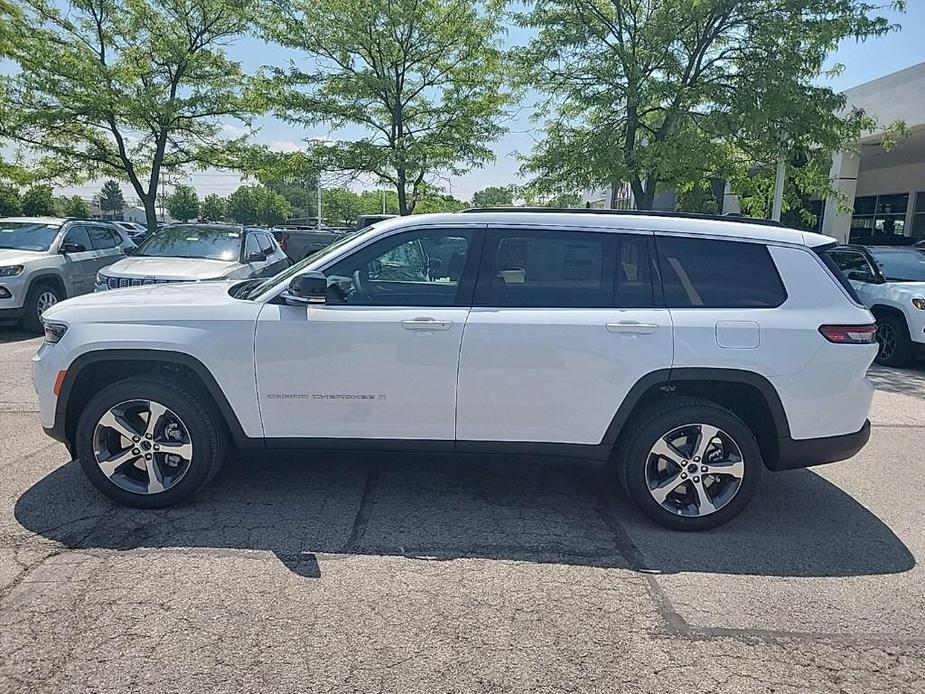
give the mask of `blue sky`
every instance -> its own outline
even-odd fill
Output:
[[[925,41],[922,37],[925,26],[925,1],[913,0],[903,16],[891,11],[886,15],[903,26],[900,31],[860,43],[852,40],[844,42],[830,60],[830,64],[841,63],[846,67],[839,77],[823,80],[834,88],[841,90],[925,61]],[[489,185],[503,185],[518,181],[516,152],[529,152],[534,140],[536,126],[529,121],[529,101],[510,125],[511,132],[493,146],[497,160],[466,175],[442,182],[458,198],[469,199],[474,191]],[[309,130],[264,117],[255,124],[260,128],[257,140],[279,150],[296,149],[305,138],[357,136],[358,131],[331,132],[323,128]],[[249,73],[266,64],[283,64],[292,57],[289,52],[253,38],[246,38],[230,48],[231,55],[241,61]],[[240,184],[238,174],[210,171],[192,174],[188,179],[202,194],[212,193],[227,195]],[[98,191],[99,183],[62,189],[62,193],[89,196]],[[520,31],[507,37],[511,43],[521,42],[525,35]],[[131,191],[125,186],[126,198],[133,197]]]

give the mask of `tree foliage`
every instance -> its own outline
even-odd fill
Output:
[[[437,173],[459,174],[494,158],[488,144],[502,134],[501,118],[510,98],[502,72],[502,52],[497,45],[501,28],[501,9],[494,5],[483,6],[472,0],[276,0],[267,3],[262,24],[265,35],[282,46],[307,54],[315,62],[309,72],[292,65],[271,71],[265,88],[274,112],[287,120],[312,126],[324,123],[336,129],[351,126],[364,130],[364,136],[354,141],[340,141],[323,147],[325,168],[369,174],[396,189],[400,214],[411,214]]]
[[[22,214],[26,216],[54,216],[56,212],[54,199],[52,193],[52,188],[48,185],[35,185],[26,190],[21,199],[22,210]]]
[[[7,216],[16,216],[22,214],[22,202],[18,191],[12,186],[0,184],[0,217]]]
[[[851,37],[859,40],[894,29],[878,12],[882,7],[860,0],[554,0],[539,0],[518,18],[522,25],[536,30],[536,36],[517,55],[525,80],[548,94],[545,138],[524,164],[524,172],[535,177],[535,184],[553,193],[568,188],[595,188],[627,180],[639,208],[650,209],[658,186],[683,184],[717,175],[738,182],[770,169],[783,149],[836,151],[875,123],[858,109],[845,109],[845,97],[817,83],[825,61],[840,40]]]
[[[197,193],[192,187],[180,184],[176,186],[172,194],[167,197],[166,202],[166,206],[171,217],[179,220],[183,222],[198,218],[200,207],[200,201]]]
[[[223,198],[216,194],[209,194],[204,197],[199,214],[201,219],[208,222],[216,222],[225,219],[226,213],[226,202]]]
[[[86,201],[78,195],[67,197],[61,197],[56,202],[58,216],[82,219],[88,219],[90,216],[90,208]]]
[[[515,186],[490,186],[474,192],[472,198],[472,204],[476,207],[493,207],[512,206],[515,193]]]
[[[223,151],[234,144],[220,138],[221,119],[248,117],[249,107],[239,93],[245,79],[238,63],[224,56],[224,43],[246,30],[250,0],[33,0],[18,0],[15,4],[0,0],[0,26],[8,27],[0,46],[0,58],[9,57],[20,69],[19,73],[0,77],[0,137],[18,142],[44,158],[48,166],[69,172],[71,178],[109,176],[127,180],[145,208],[149,228],[156,227],[155,201],[162,170],[188,165],[218,162]]]
[[[125,206],[124,198],[119,184],[113,180],[107,180],[104,183],[97,197],[97,201],[101,211],[110,213],[111,218],[121,213]]]
[[[233,221],[240,224],[260,224],[270,226],[282,223],[291,215],[291,208],[285,197],[261,185],[241,186],[227,198],[227,216]]]

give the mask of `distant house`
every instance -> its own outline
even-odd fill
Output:
[[[90,203],[91,211],[91,218],[96,219],[100,219],[133,222],[144,224],[146,223],[146,215],[144,209],[133,205],[126,205],[120,213],[113,216],[110,212],[101,210],[96,201]],[[174,221],[165,210],[163,219],[158,218],[165,223],[171,223]]]

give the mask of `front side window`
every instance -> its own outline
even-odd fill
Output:
[[[92,244],[86,226],[76,226],[70,228],[67,232],[62,242],[62,249],[70,253],[87,251],[92,250]]]
[[[0,249],[12,249],[30,251],[48,251],[60,228],[56,225],[42,224],[31,222],[22,222],[0,221]]]
[[[331,303],[380,306],[453,306],[466,301],[460,294],[460,287],[473,236],[471,230],[456,230],[446,231],[428,230],[397,234],[357,251],[325,271],[328,281]]]
[[[657,236],[657,245],[666,305],[671,308],[767,308],[780,306],[786,299],[786,292],[767,248],[763,244],[744,242],[683,237]]]
[[[247,234],[245,241],[245,258],[249,259],[253,253],[261,253],[259,235],[257,232],[252,232]]]
[[[240,256],[242,230],[232,227],[213,227],[198,225],[177,225],[167,227],[148,237],[135,252],[134,257],[174,257],[211,259],[229,261],[237,261]]]
[[[845,278],[856,281],[867,282],[874,282],[876,278],[873,269],[865,256],[860,252],[848,250],[831,250],[828,254]]]

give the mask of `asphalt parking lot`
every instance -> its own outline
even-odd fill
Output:
[[[871,443],[851,462],[766,476],[758,497],[741,517],[719,530],[697,535],[673,533],[649,524],[593,472],[428,458],[341,457],[234,459],[204,494],[176,510],[146,512],[115,507],[92,489],[64,448],[42,434],[27,364],[39,341],[0,327],[0,691],[56,692],[291,691],[464,692],[577,691],[688,692],[925,691],[925,402],[925,369],[871,371],[877,386]]]

